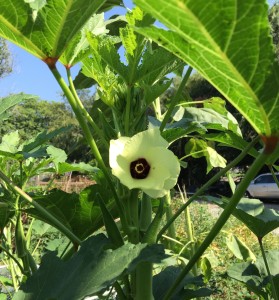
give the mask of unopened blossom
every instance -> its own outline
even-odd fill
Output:
[[[112,172],[120,181],[124,185],[131,189],[137,188],[140,189],[152,198],[156,198],[164,196],[170,189],[174,187],[177,181],[180,170],[180,165],[176,156],[168,148],[168,142],[161,137],[160,132],[158,128],[153,128],[139,133],[130,138],[126,137],[121,137],[116,140],[110,140],[109,161]]]

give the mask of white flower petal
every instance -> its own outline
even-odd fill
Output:
[[[167,149],[168,143],[161,136],[158,127],[141,132],[130,138],[122,138],[110,142],[110,167],[111,165],[113,175],[119,178],[120,182],[130,189],[139,188],[151,197],[156,198],[164,196],[169,189],[173,188],[177,181],[180,170],[180,166],[177,158],[171,151]],[[144,159],[150,167],[149,173],[147,174],[146,178],[133,178],[130,171],[131,163],[140,159]]]
[[[111,168],[113,169],[117,167],[118,165],[116,161],[118,155],[122,153],[124,149],[125,145],[125,144],[129,138],[125,137],[120,137],[119,139],[110,141],[109,156],[109,163]]]

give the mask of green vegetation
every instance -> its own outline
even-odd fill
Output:
[[[115,293],[118,299],[128,300],[207,299],[237,298],[279,300],[279,264],[278,237],[269,234],[279,226],[279,212],[265,207],[260,200],[242,198],[251,180],[265,167],[278,171],[279,147],[279,67],[271,37],[276,35],[276,18],[272,17],[272,31],[268,18],[268,8],[264,0],[228,1],[135,0],[135,7],[122,16],[113,15],[110,20],[104,20],[104,12],[123,5],[122,1],[53,0],[43,1],[8,0],[0,3],[0,36],[19,46],[45,63],[61,88],[67,104],[38,101],[36,95],[13,95],[0,99],[1,140],[0,149],[0,244],[2,262],[7,266],[11,277],[0,277],[2,284],[13,287],[12,296],[14,300],[84,299],[89,296],[111,299]],[[73,172],[88,174],[94,183],[76,193],[53,188],[56,179]],[[228,177],[231,194],[218,193],[218,197],[207,196],[206,192],[223,177]],[[237,187],[232,177],[232,171],[248,157],[250,163]],[[33,187],[34,177],[47,173],[50,179],[45,187]],[[212,216],[200,201],[201,197],[206,204],[213,203],[221,209],[220,214]],[[95,84],[96,94],[92,102],[87,93],[78,90]],[[196,185],[191,198],[184,190],[183,180],[188,182],[187,188]],[[236,150],[229,158],[223,156],[220,147]],[[74,80],[70,69],[77,64],[81,66],[80,72]],[[67,80],[61,76],[57,64],[65,66]],[[241,124],[244,119],[249,123],[249,136]],[[203,86],[201,98],[195,92],[199,85]],[[119,57],[119,46],[124,53],[125,61]],[[193,69],[203,76],[191,76]],[[185,179],[181,168],[186,168],[188,174]],[[164,25],[157,28],[158,21]]]

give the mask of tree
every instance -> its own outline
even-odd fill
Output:
[[[270,8],[268,16],[271,28],[271,33],[273,40],[274,45],[277,58],[278,61],[279,59],[279,3],[276,3]]]
[[[0,38],[0,78],[2,78],[12,72],[12,65],[10,53],[8,49],[7,43],[4,39]]]
[[[40,132],[44,130],[52,131],[59,128],[70,126],[69,130],[59,135],[52,140],[52,144],[57,147],[62,148],[69,155],[69,159],[78,161],[85,158],[88,149],[82,145],[82,141],[83,137],[80,131],[77,121],[70,110],[66,106],[64,103],[58,102],[51,102],[33,99],[14,106],[10,111],[10,117],[0,123],[0,136],[15,130],[18,130],[23,141],[30,139]]]
[[[208,99],[212,97],[222,97],[221,93],[213,86],[198,73],[194,73],[189,79],[186,86],[188,91],[191,98],[195,100],[201,100]]]

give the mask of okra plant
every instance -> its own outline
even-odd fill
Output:
[[[123,299],[189,299],[209,296],[212,292],[207,286],[206,272],[198,267],[203,255],[232,214],[241,219],[257,237],[261,246],[263,259],[254,265],[249,263],[244,267],[265,270],[257,280],[234,275],[243,273],[243,266],[230,270],[230,274],[240,280],[261,297],[279,299],[278,278],[278,251],[266,256],[262,241],[264,236],[279,225],[279,216],[275,211],[266,209],[255,200],[241,200],[250,182],[265,164],[275,169],[279,153],[277,144],[279,136],[279,67],[275,57],[267,15],[268,6],[265,0],[207,0],[135,0],[133,10],[127,9],[125,15],[117,15],[117,7],[126,7],[121,0],[8,0],[0,2],[0,36],[19,46],[42,61],[42,68],[47,67],[59,84],[73,111],[92,154],[93,165],[80,164],[72,165],[66,163],[60,151],[48,145],[49,139],[60,132],[47,133],[21,146],[12,141],[13,136],[2,137],[0,148],[1,161],[10,161],[11,169],[1,165],[0,176],[1,182],[0,221],[1,248],[9,262],[15,289],[14,299],[84,299],[89,296]],[[183,248],[177,256],[173,242],[176,238],[175,220],[185,211],[188,216],[187,226],[190,244],[194,242],[191,232],[191,222],[187,207],[212,185],[240,162],[247,154],[255,158],[239,185],[234,189],[231,198],[214,198],[210,200],[225,208],[203,241],[193,246],[187,260],[170,260],[183,255]],[[30,193],[26,188],[27,180],[38,172],[44,171],[50,161],[54,164],[53,173],[62,174],[70,170],[86,171],[92,175],[96,183],[77,194],[70,194],[57,190],[47,190],[43,193]],[[32,230],[24,231],[23,220],[24,217],[38,219],[55,227],[69,239],[70,243],[60,256],[54,252],[46,253],[38,263],[34,259],[28,243]],[[208,172],[213,168],[220,169],[205,185],[201,187],[174,212],[172,206],[179,189],[177,183],[181,168],[186,166],[182,159],[188,156],[206,158]],[[227,111],[224,99],[216,98],[199,101],[199,105],[182,92],[193,71],[198,72],[222,94],[252,126],[258,136],[252,142],[245,141],[235,118]],[[92,105],[91,112],[85,109],[77,91],[94,85],[98,96]],[[240,154],[229,163],[214,149],[214,143],[240,149]],[[16,95],[1,99],[2,114],[10,107],[33,96],[27,95]],[[175,93],[163,104],[160,97],[171,87],[174,76],[181,76],[181,81]],[[172,151],[172,145],[182,138],[187,140],[185,154],[179,157]],[[75,66],[80,66],[80,73],[73,79],[71,70]],[[60,74],[57,64],[62,64],[66,71],[66,78]],[[107,20],[104,13],[115,10],[116,14]],[[251,207],[260,207],[257,213],[251,213]],[[11,240],[11,235],[15,240],[15,252]]]

